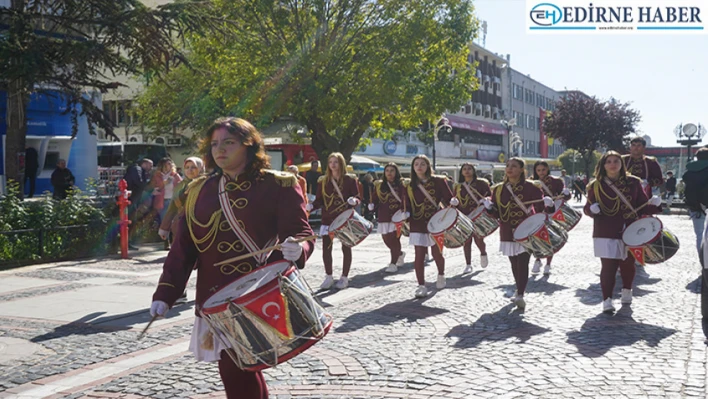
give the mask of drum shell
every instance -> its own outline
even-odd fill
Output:
[[[444,246],[448,248],[457,248],[462,247],[467,240],[475,233],[475,227],[471,220],[461,212],[454,208],[446,208],[435,213],[428,224],[428,232],[434,236],[442,233],[444,238]],[[451,212],[453,211],[457,213],[454,222],[449,226],[442,227],[442,231],[436,226],[431,226],[431,222],[434,220],[436,215],[442,212]]]
[[[543,258],[552,256],[560,250],[564,246],[567,241],[567,232],[558,224],[547,215],[545,215],[545,220],[544,224],[547,229],[550,243],[547,241],[535,235],[540,229],[540,228],[525,237],[518,240],[515,233],[514,240],[521,245],[536,258]],[[522,225],[520,223],[517,229]]]
[[[468,217],[474,225],[475,229],[474,235],[478,237],[483,238],[488,236],[495,232],[500,226],[498,220],[490,215],[487,210],[480,206],[481,211],[476,210],[469,214]]]
[[[373,224],[353,210],[348,210],[336,218],[330,226],[330,232],[343,243],[346,247],[354,247],[363,241],[373,230]],[[335,222],[339,221],[341,217],[347,219],[340,225],[333,228]]]
[[[667,261],[676,254],[680,246],[680,243],[677,237],[661,223],[660,219],[652,216],[646,216],[633,222],[625,228],[622,236],[622,240],[626,246],[630,248],[635,247],[643,247],[643,260],[645,264],[658,264]],[[659,229],[656,234],[641,245],[631,245],[627,243],[626,233],[631,230],[630,227],[636,223],[643,223],[643,220],[651,218],[659,221]]]
[[[558,220],[556,217],[551,219],[567,232],[573,229],[579,222],[582,217],[582,213],[574,209],[565,201],[561,201],[560,206],[556,206],[556,211],[552,214],[555,215],[560,211],[563,215],[565,221]]]
[[[401,223],[401,219],[403,221],[401,227],[401,235],[406,236],[404,237],[409,237],[410,233],[410,224],[408,220],[408,218],[403,217],[403,212],[399,210],[395,213],[394,214],[391,222],[395,224],[400,223]]]

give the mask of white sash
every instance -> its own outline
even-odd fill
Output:
[[[463,185],[470,196],[478,205],[480,201],[480,199],[474,194],[473,194],[472,190],[478,194],[477,190],[474,189],[470,187],[467,183],[468,182],[463,182],[462,185]],[[480,196],[481,198],[481,193]]]
[[[390,182],[386,181],[386,182],[388,185],[391,192],[396,199],[399,203],[403,204],[403,202],[398,194],[394,189]]]
[[[511,187],[510,183],[507,183],[505,186],[510,193],[512,197],[512,198],[522,210],[523,211],[528,215],[529,214],[529,210],[523,203],[514,193],[512,188]]]
[[[554,195],[549,188],[543,181],[539,179],[540,180],[538,180],[544,190],[546,191],[547,195],[553,197]]]
[[[604,182],[610,186],[610,187],[618,196],[624,203],[628,208],[630,210],[636,215],[636,211],[629,201],[628,200],[620,190],[613,184],[609,178],[605,177]],[[600,199],[597,200],[600,201]]]
[[[436,209],[439,209],[439,203],[438,205],[426,190],[425,190],[423,186],[419,183],[418,186],[419,189],[430,202],[432,204],[433,204]]]

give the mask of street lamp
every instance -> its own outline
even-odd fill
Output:
[[[579,152],[575,151],[572,154],[571,158],[572,162],[572,177],[575,177],[575,164],[580,160],[582,156]]]
[[[706,135],[706,128],[699,123],[698,125],[691,123],[685,124],[678,124],[674,130],[674,133],[677,138],[677,143],[688,146],[688,150],[687,159],[690,163],[693,157],[691,151],[691,146],[697,144],[702,141],[702,137]]]
[[[500,123],[507,129],[508,137],[508,148],[507,153],[509,154],[509,158],[511,158],[512,152],[512,142],[513,140],[515,145],[520,138],[519,138],[518,134],[512,132],[514,126],[516,126],[516,120],[517,119],[513,118],[509,121],[505,120],[501,120]]]
[[[436,142],[438,135],[439,131],[444,129],[448,133],[452,132],[452,128],[449,123],[449,120],[443,116],[436,122],[436,123],[433,135],[432,162],[432,167],[434,171],[436,167]]]

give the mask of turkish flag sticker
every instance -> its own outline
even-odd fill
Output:
[[[565,222],[566,220],[561,210],[559,209],[553,214],[552,219],[562,222]]]
[[[433,235],[433,237],[441,253],[442,253],[444,244],[444,234],[439,234],[437,235]]]
[[[284,338],[292,338],[293,334],[291,325],[288,314],[287,299],[281,293],[279,287],[274,287],[271,291],[263,295],[244,305],[246,309],[266,323],[276,331]]]
[[[644,256],[644,247],[631,247],[629,248],[633,256],[641,265],[645,265]]]
[[[546,226],[545,225],[535,234],[533,234],[537,237],[538,237],[547,242],[550,244],[550,239],[548,231]]]

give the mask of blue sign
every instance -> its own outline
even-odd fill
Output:
[[[388,155],[392,155],[396,153],[397,146],[396,142],[392,140],[387,140],[389,141],[384,142],[383,149],[384,149],[384,153]]]

